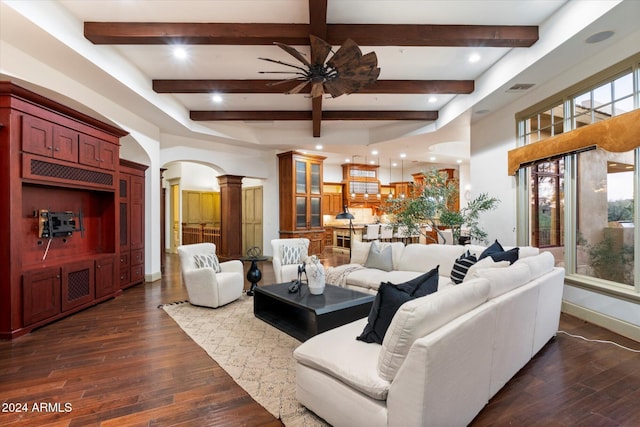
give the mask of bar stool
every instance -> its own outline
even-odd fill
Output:
[[[363,240],[375,240],[379,239],[380,235],[380,225],[378,224],[367,224],[366,227],[366,232],[362,237]]]
[[[391,241],[393,237],[393,225],[389,224],[383,224],[381,225],[380,236],[380,240],[383,241]]]

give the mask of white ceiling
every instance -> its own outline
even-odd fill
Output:
[[[304,95],[256,94],[223,94],[223,104],[214,104],[206,94],[156,94],[151,89],[152,79],[249,79],[272,78],[257,72],[282,69],[257,58],[264,57],[289,61],[291,57],[275,46],[187,45],[188,61],[180,62],[173,58],[170,46],[158,45],[99,46],[91,44],[82,35],[83,21],[164,22],[308,23],[308,0],[69,0],[28,2],[2,0],[1,40],[33,56],[118,103],[156,126],[164,133],[244,147],[315,150],[315,144],[323,144],[322,153],[338,163],[354,155],[369,155],[372,148],[380,151],[380,163],[385,164],[405,152],[410,159],[427,163],[436,155],[438,163],[467,162],[469,155],[469,123],[476,119],[478,110],[494,110],[524,94],[504,93],[515,82],[543,84],[551,75],[547,61],[561,55],[578,63],[595,47],[583,44],[584,36],[603,29],[617,29],[629,18],[615,0],[591,13],[598,1],[536,0],[328,0],[327,23],[531,25],[540,26],[540,39],[532,48],[408,47],[361,47],[363,52],[376,51],[381,79],[476,80],[475,92],[469,95],[434,95],[438,101],[428,102],[430,95],[353,94],[323,101],[323,110],[441,110],[438,122],[342,121],[322,121],[322,137],[311,137],[311,122],[193,122],[188,119],[188,110],[311,110],[311,100]],[[583,17],[562,12],[577,3],[586,10]],[[637,19],[626,28],[620,28],[615,37],[636,28]],[[468,63],[468,56],[476,52],[482,57],[477,63]],[[3,66],[0,74],[14,78]],[[608,7],[613,12],[601,16]]]

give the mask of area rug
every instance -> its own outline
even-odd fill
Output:
[[[253,298],[243,295],[240,299],[225,306],[214,309],[194,306],[188,303],[169,304],[161,306],[187,334],[200,346],[254,399],[287,426],[328,426],[325,422],[299,404],[295,398],[295,363],[292,353],[301,342],[253,316]]]

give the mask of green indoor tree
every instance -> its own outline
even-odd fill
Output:
[[[445,243],[449,243],[439,228],[451,228],[455,244],[459,240],[462,230],[465,230],[465,237],[482,242],[487,242],[487,234],[480,226],[479,217],[482,212],[493,210],[498,206],[499,200],[484,193],[480,194],[461,209],[454,209],[459,192],[457,184],[449,179],[434,169],[424,173],[426,185],[416,188],[412,195],[408,197],[390,199],[384,211],[391,215],[394,224],[406,226],[411,235],[422,234],[429,240],[434,240],[430,235],[424,232],[423,225],[429,225],[437,232]]]

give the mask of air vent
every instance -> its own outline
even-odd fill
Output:
[[[536,84],[530,83],[516,83],[508,89],[507,90],[506,92],[517,93],[526,91],[535,85]]]

